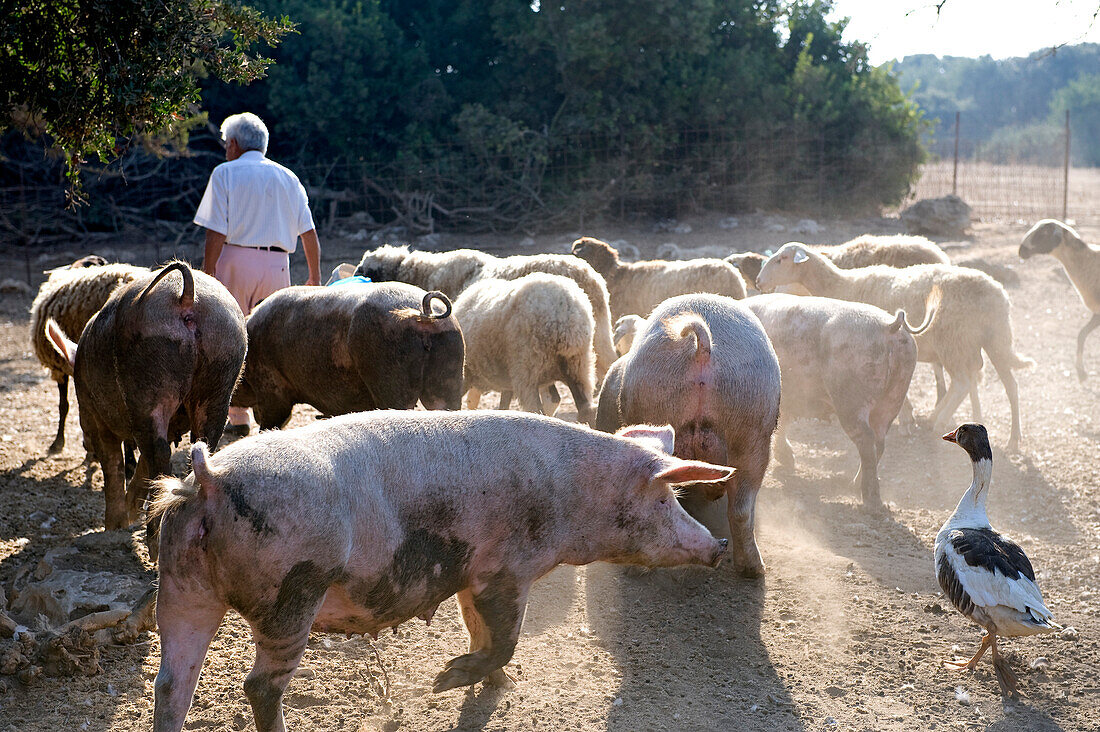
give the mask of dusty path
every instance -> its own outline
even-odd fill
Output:
[[[1050,258],[1017,267],[1023,285],[1011,290],[1018,350],[1039,362],[1032,372],[1020,372],[1024,438],[1022,455],[1005,456],[1009,410],[1000,383],[988,368],[980,391],[994,445],[995,470],[989,508],[994,525],[1019,540],[1036,565],[1043,590],[1058,621],[1078,629],[1078,641],[1049,637],[1009,641],[1007,646],[1027,697],[1003,703],[988,664],[972,675],[940,670],[939,660],[975,650],[981,633],[952,611],[944,613],[932,571],[931,540],[971,478],[965,454],[926,431],[910,438],[892,430],[880,472],[889,518],[862,512],[850,481],[858,460],[838,426],[804,421],[791,432],[799,468],[770,473],[761,494],[759,539],[769,573],[762,583],[737,579],[730,569],[639,572],[609,565],[560,568],[535,586],[517,653],[508,670],[518,683],[511,692],[476,686],[435,696],[429,686],[446,659],[465,651],[466,636],[453,600],[444,604],[429,628],[415,620],[376,640],[315,634],[286,699],[288,728],[305,730],[545,730],[915,730],[1100,730],[1100,335],[1088,348],[1092,380],[1079,385],[1072,364],[1076,331],[1088,316]],[[103,504],[98,470],[87,488],[74,407],[68,423],[69,447],[57,458],[42,458],[53,433],[57,390],[30,353],[26,330],[29,296],[0,297],[0,587],[8,587],[20,568],[79,534],[100,530]],[[102,676],[44,680],[28,687],[0,680],[0,731],[149,729],[159,646],[154,633],[135,645],[105,649]],[[247,627],[231,614],[210,649],[187,729],[236,730],[255,728],[240,686],[253,654]],[[1015,247],[1024,228],[977,225],[974,243],[965,254],[1016,266]],[[728,234],[703,221],[680,245],[721,243]],[[929,367],[918,366],[918,412],[930,409],[933,394]],[[647,253],[669,235],[621,233]],[[361,245],[327,248],[327,267]],[[535,242],[537,249],[559,249],[569,233]],[[740,240],[755,244],[778,235],[741,231]],[[36,510],[58,520],[47,530]],[[312,420],[311,410],[299,410],[295,422]],[[1030,667],[1039,656],[1049,661],[1042,670]]]

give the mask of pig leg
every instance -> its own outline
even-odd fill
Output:
[[[167,581],[158,594],[156,613],[161,645],[161,662],[154,686],[155,696],[153,726],[154,732],[177,732],[182,729],[194,693],[209,644],[216,633],[227,608],[189,593],[172,592]]]
[[[64,435],[65,423],[69,409],[68,390],[68,375],[63,374],[57,383],[59,392],[59,421],[56,435],[54,440],[48,448],[48,454],[52,455],[60,453],[63,450],[65,442]]]
[[[491,636],[482,617],[475,607],[472,591],[468,588],[457,593],[456,597],[470,636],[470,654],[476,653],[491,646]],[[484,684],[508,688],[514,683],[501,667],[489,673],[484,679]]]
[[[741,459],[733,463],[738,468],[727,489],[727,514],[730,528],[731,540],[730,546],[734,564],[744,577],[761,577],[764,573],[764,567],[754,535],[755,503],[769,460],[770,437],[756,447],[747,449],[742,454]]]
[[[229,410],[229,405],[223,398],[216,401],[201,401],[195,404],[190,410],[190,424],[191,440],[195,442],[202,439],[212,451],[216,449],[222,436]]]
[[[136,469],[137,460],[135,454],[136,446],[131,440],[124,442],[124,461],[125,475],[127,482],[131,479]]]
[[[778,424],[774,440],[774,446],[775,456],[778,462],[785,468],[794,472],[796,466],[796,462],[792,447],[788,440],[786,435],[789,422],[781,417]]]
[[[437,693],[461,686],[470,685],[484,679],[491,684],[509,683],[502,668],[512,657],[520,632],[529,587],[519,587],[513,575],[501,570],[480,593],[476,593],[468,588],[458,593],[459,604],[471,638],[471,652],[450,660],[435,680],[433,691]]]
[[[274,604],[256,609],[253,617],[248,618],[256,644],[256,660],[244,683],[244,691],[252,707],[258,732],[285,732],[281,701],[286,687],[292,678],[306,647],[311,627],[324,601],[333,577],[341,571],[340,567],[328,572],[319,571],[313,561],[303,561],[292,567],[282,580]]]
[[[882,505],[879,490],[879,482],[877,473],[878,455],[876,436],[865,415],[843,415],[840,420],[843,429],[856,446],[860,457],[859,473],[862,502],[865,506],[871,509],[879,509]]]
[[[500,399],[497,410],[509,410],[514,396],[513,391],[509,390],[503,390],[500,395]]]
[[[282,429],[289,420],[292,414],[294,403],[277,398],[267,396],[253,407],[253,413],[260,430],[275,429]]]
[[[915,434],[917,430],[917,424],[912,404],[907,395],[903,401],[901,408],[897,416],[901,433],[907,435]]]
[[[311,620],[295,634],[287,638],[269,638],[254,628],[254,637],[256,641],[256,660],[244,683],[244,690],[253,711],[257,732],[285,732],[285,727],[281,702],[286,687],[292,678],[307,645]],[[314,616],[320,606],[318,602],[313,611]]]
[[[128,523],[127,516],[125,467],[121,440],[106,430],[96,422],[94,427],[90,424],[84,426],[82,418],[82,425],[85,435],[91,443],[92,450],[102,469],[104,482],[104,495],[106,504],[104,525],[106,530],[123,529]]]
[[[479,409],[482,393],[479,389],[471,388],[467,392],[466,397],[467,409]]]
[[[136,437],[140,455],[135,472],[126,491],[126,499],[129,521],[136,521],[142,513],[151,485],[151,481],[160,476],[168,474],[170,470],[171,449],[165,437],[147,434]]]

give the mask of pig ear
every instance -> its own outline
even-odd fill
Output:
[[[655,449],[670,455],[674,452],[675,436],[674,428],[670,425],[666,425],[659,427],[647,425],[635,425],[620,429],[616,434],[621,437],[625,437],[640,441]]]
[[[70,375],[75,364],[77,345],[67,337],[56,322],[50,317],[45,326],[45,331],[47,339],[53,347],[65,360],[68,363]]]
[[[656,474],[653,478],[673,484],[721,482],[732,477],[735,472],[733,468],[692,460],[690,461],[679,461]]]

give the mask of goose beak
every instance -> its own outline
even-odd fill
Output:
[[[956,435],[957,429],[953,431],[943,435],[942,438],[944,440],[952,443],[956,443]]]

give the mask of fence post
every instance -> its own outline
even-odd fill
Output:
[[[1066,222],[1068,211],[1068,180],[1070,161],[1070,110],[1067,108],[1065,112],[1065,141],[1064,164],[1063,195],[1062,220]]]
[[[957,179],[959,156],[960,112],[956,111],[955,128],[954,151],[954,159],[952,185],[952,195],[957,195]]]

